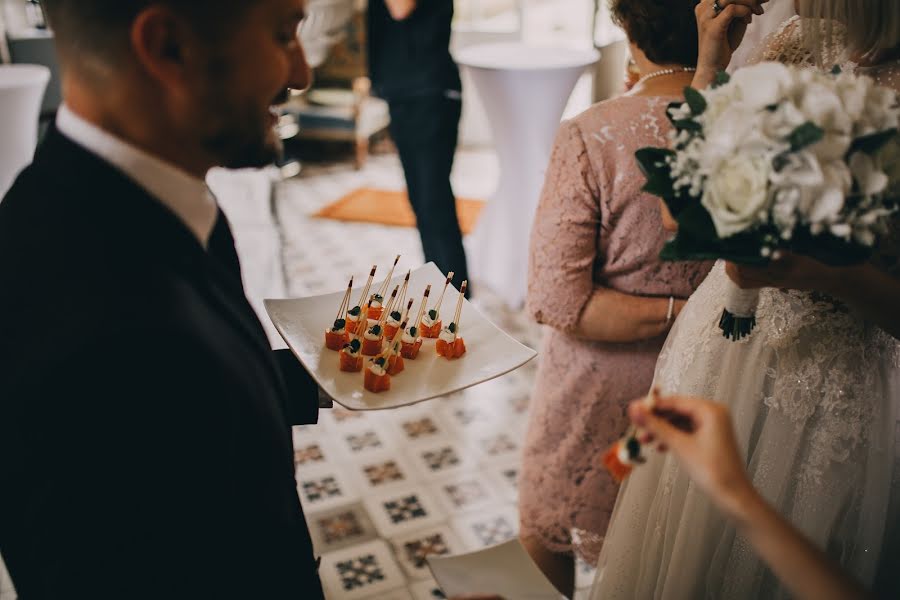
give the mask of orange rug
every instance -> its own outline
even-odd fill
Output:
[[[368,188],[359,188],[335,202],[326,206],[312,216],[316,217],[347,221],[366,222],[392,226],[415,227],[416,221],[405,191],[393,191]],[[471,199],[457,198],[457,213],[462,233],[467,234],[471,232],[484,205],[484,201]]]

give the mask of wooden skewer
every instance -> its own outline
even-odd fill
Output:
[[[416,321],[414,327],[421,327],[421,322],[428,299],[430,293],[431,285],[428,285],[425,290],[423,296],[419,309]]]
[[[366,307],[365,312],[361,311],[355,330],[354,337],[360,338],[364,335],[366,328],[367,324],[367,320],[365,316],[371,304],[371,301],[368,301]]]
[[[659,394],[658,390],[655,386],[643,400],[644,404],[651,410],[655,406],[656,400]],[[625,435],[620,439],[627,440],[636,436],[638,432],[638,427],[632,423],[629,427]]]
[[[467,286],[467,280],[464,280],[461,285],[455,312],[454,319],[450,324],[455,324],[455,329],[454,333],[458,334],[459,330],[460,330],[459,325],[461,315],[461,311],[464,297]]]
[[[397,284],[392,292],[390,297],[388,301],[384,304],[382,313],[380,318],[378,324],[382,329],[383,332],[384,325],[396,299],[399,287]]]
[[[435,306],[433,310],[439,315],[439,312],[441,304],[447,288],[451,282],[455,272],[450,271],[448,274],[445,281],[445,284],[440,296],[437,301]]]
[[[353,277],[351,276],[347,289],[343,298],[335,321],[341,319],[345,319],[346,315],[346,311],[349,307],[348,306],[352,290],[353,282]]]
[[[358,303],[356,306],[362,308],[362,304],[367,301],[367,296],[371,286],[377,267],[377,265],[373,265],[371,269],[369,277],[366,285],[363,290]],[[361,311],[360,315],[361,319],[363,315]]]
[[[398,299],[397,306],[400,307],[402,306],[406,298],[406,297],[411,270],[406,273],[404,281],[402,285],[401,292]],[[403,316],[401,313],[401,319]]]
[[[395,341],[398,335],[402,335],[402,333],[405,329],[407,324],[407,320],[404,320],[400,327],[391,340],[387,347],[373,359],[381,358],[385,358],[385,367],[387,367],[387,362],[394,352],[395,348]]]
[[[383,299],[389,286],[392,275],[401,255],[397,255],[393,264],[389,272],[387,277],[384,281],[379,291],[378,295]]]
[[[404,321],[408,320],[409,313],[414,301],[413,299],[409,299],[409,300],[405,309],[400,318]]]

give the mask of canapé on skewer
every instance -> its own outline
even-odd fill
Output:
[[[408,307],[405,312],[403,308],[405,303],[411,271],[408,271],[402,285],[398,299],[393,308],[388,315],[384,325],[385,334],[387,339],[392,339],[397,331],[400,327],[400,323],[407,317]]]
[[[445,284],[440,296],[435,304],[434,308],[428,310],[421,318],[419,325],[421,329],[421,336],[428,338],[437,338],[442,328],[442,323],[440,313],[441,304],[447,289],[452,280],[454,274],[451,270],[446,277]]]
[[[381,319],[382,314],[384,310],[384,298],[389,287],[393,272],[401,255],[397,255],[393,264],[386,278],[383,282],[379,290],[369,298],[368,318],[377,320]]]
[[[373,322],[372,318],[368,320],[369,327],[367,328],[362,341],[362,351],[365,356],[375,356],[381,352],[384,338],[384,324],[389,312],[392,308],[397,296],[399,286],[396,285],[388,301],[384,306],[386,310],[382,311],[382,318]]]
[[[448,359],[455,359],[461,357],[466,351],[466,347],[460,329],[461,310],[465,293],[467,286],[467,281],[463,281],[461,286],[453,319],[447,327],[443,328],[436,343],[435,348],[438,355]]]
[[[404,329],[401,338],[401,356],[406,359],[414,360],[417,356],[423,342],[420,332],[420,328],[417,324],[421,322],[424,310],[427,304],[431,287],[429,284],[425,290],[419,308],[416,319],[412,322],[412,326]]]
[[[351,277],[346,291],[344,295],[336,317],[331,327],[326,329],[325,334],[325,344],[328,349],[338,351],[349,342],[350,337],[347,329],[347,325],[345,317],[349,302],[353,284],[353,278]]]
[[[369,391],[375,393],[389,390],[391,385],[391,378],[392,374],[399,373],[403,368],[402,357],[395,356],[394,351],[399,349],[399,345],[392,340],[384,351],[371,359],[364,373],[364,388]],[[405,321],[402,328],[405,329]]]
[[[363,311],[372,282],[377,269],[377,265],[373,265],[371,269],[367,282],[360,295],[358,303],[348,310],[346,319],[351,331],[355,330],[361,319],[364,323],[366,320],[360,317],[365,313]]]

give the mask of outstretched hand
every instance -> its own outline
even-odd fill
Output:
[[[632,402],[629,408],[629,416],[634,423],[645,430],[643,442],[658,442],[661,450],[670,449],[675,454],[690,477],[718,505],[728,514],[734,514],[747,493],[754,494],[738,449],[728,409],[720,403],[684,396],[657,396],[651,409],[643,399]]]

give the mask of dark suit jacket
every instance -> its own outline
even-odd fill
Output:
[[[0,549],[22,599],[72,597],[318,598],[322,593],[294,478],[290,424],[317,420],[317,387],[293,357],[272,353],[261,325],[244,297],[238,260],[227,221],[220,215],[207,252],[174,214],[121,173],[53,129],[0,205]]]

